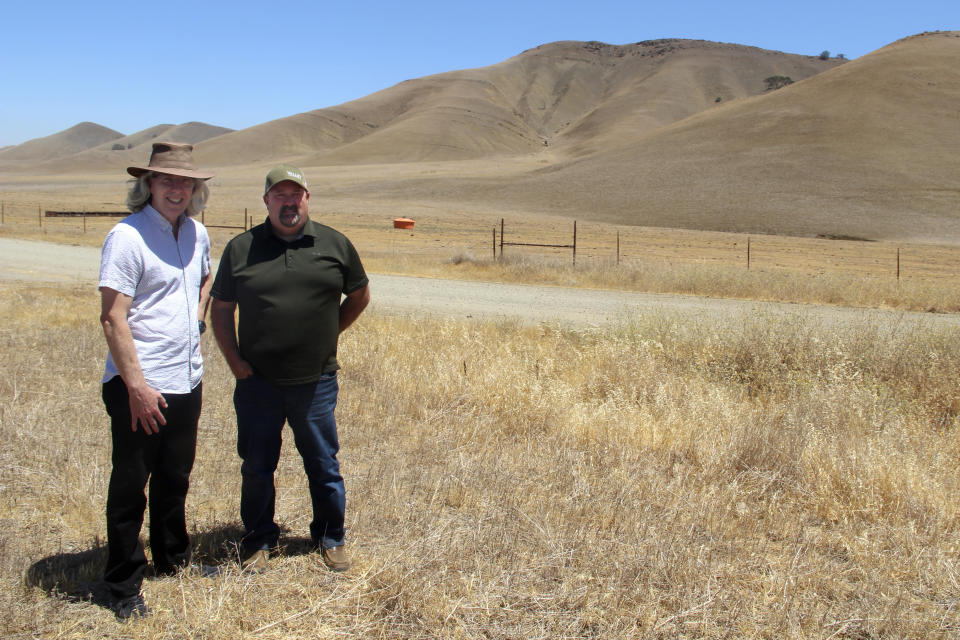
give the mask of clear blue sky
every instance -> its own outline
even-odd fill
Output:
[[[854,59],[906,36],[925,31],[960,29],[960,0],[813,0],[781,2],[754,0],[491,0],[469,3],[446,0],[408,0],[247,2],[211,0],[148,2],[24,0],[4,3],[0,16],[0,147],[56,133],[86,120],[129,134],[163,123],[197,121],[237,129],[305,111],[344,103],[408,79],[447,71],[493,65],[540,44],[561,40],[593,40],[616,44],[675,37],[734,43],[809,55],[827,51]]]

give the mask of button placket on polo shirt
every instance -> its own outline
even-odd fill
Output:
[[[182,231],[186,220],[180,220],[181,232],[174,236],[173,226],[169,221],[154,209],[156,215],[153,219],[166,239],[172,244],[179,263],[179,270],[170,264],[171,273],[177,271],[180,282],[180,287],[185,297],[185,312],[177,316],[180,330],[179,335],[186,335],[186,343],[183,348],[181,357],[185,360],[184,364],[186,369],[185,376],[188,388],[193,388],[193,380],[192,357],[194,346],[199,340],[199,328],[188,321],[191,316],[191,310],[187,272],[188,265],[184,265],[183,252],[185,242]]]

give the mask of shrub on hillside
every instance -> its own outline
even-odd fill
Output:
[[[764,82],[766,83],[766,91],[769,91],[778,89],[793,83],[794,82],[789,76],[776,75],[765,78]]]

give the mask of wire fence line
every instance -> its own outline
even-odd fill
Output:
[[[499,225],[493,229],[493,257],[500,260],[532,251],[555,250],[550,254],[577,264],[601,258],[615,265],[645,263],[693,263],[709,266],[767,270],[776,269],[805,272],[814,276],[831,272],[844,272],[871,277],[902,279],[917,278],[950,278],[960,280],[960,246],[903,244],[840,238],[782,236],[647,228],[614,228],[604,225],[589,225],[574,220],[571,226],[557,225],[548,233],[528,228],[521,231],[507,227],[503,218]]]
[[[21,202],[13,203],[2,201],[0,205],[0,224],[28,225],[34,222],[39,229],[46,225],[61,230],[80,225],[85,231],[89,220],[91,229],[95,228],[94,221],[105,220],[111,227],[117,220],[130,214],[129,210],[113,207],[107,210],[101,208],[68,206],[64,208],[56,208],[64,205],[35,202]],[[252,222],[245,208],[242,212],[228,214],[218,213],[213,215],[207,210],[200,212],[199,221],[209,228],[246,230]],[[210,221],[206,220],[210,214]]]
[[[622,226],[576,221],[548,223],[520,218],[512,221],[500,217],[492,228],[479,222],[473,230],[458,230],[458,240],[462,249],[492,255],[495,260],[531,257],[554,259],[583,266],[594,265],[630,266],[660,264],[690,264],[721,268],[798,271],[814,277],[821,274],[841,272],[869,277],[904,279],[948,278],[960,280],[960,246],[903,244],[843,239],[796,237]],[[49,232],[105,234],[125,212],[115,205],[93,206],[71,206],[62,202],[21,202],[0,201],[0,225]],[[210,208],[198,217],[205,226],[232,234],[253,227],[254,218],[247,209],[222,210]],[[424,225],[404,232],[404,245],[412,252],[450,237],[442,224]],[[392,238],[397,231],[385,228],[370,238],[373,243]],[[337,222],[349,234],[351,221],[348,215]]]

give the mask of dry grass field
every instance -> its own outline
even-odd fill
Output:
[[[264,575],[243,575],[236,565],[239,490],[231,375],[207,335],[203,417],[188,509],[197,559],[220,568],[219,577],[185,575],[148,581],[143,587],[154,616],[120,625],[103,605],[104,513],[111,445],[98,387],[106,351],[95,287],[0,284],[0,638],[274,639],[329,638],[812,638],[960,638],[960,333],[946,329],[909,329],[901,324],[816,324],[808,319],[749,315],[717,323],[656,312],[602,330],[367,314],[343,336],[339,416],[353,569],[331,574],[308,548],[309,501],[298,454],[286,444],[276,482],[285,553]],[[911,36],[849,63],[703,41],[661,40],[621,46],[566,42],[539,46],[497,65],[412,80],[355,101],[229,132],[197,122],[123,135],[90,123],[0,152],[0,235],[98,247],[115,219],[43,218],[43,210],[122,211],[126,165],[145,162],[155,133],[195,142],[198,165],[216,171],[206,214],[215,256],[245,222],[265,218],[259,190],[268,167],[282,161],[298,162],[311,182],[311,216],[347,233],[372,272],[955,313],[960,312],[960,220],[957,216],[960,73],[960,31]],[[497,246],[501,218],[507,242],[569,244],[577,220],[576,266],[568,249]],[[786,88],[765,92],[764,79],[778,74],[797,80]],[[415,218],[414,230],[392,229],[393,217]]]
[[[365,315],[343,338],[342,392],[339,413],[354,567],[346,574],[328,573],[308,547],[309,500],[297,454],[287,442],[278,475],[278,510],[286,553],[263,576],[244,575],[236,567],[239,485],[229,373],[209,336],[199,450],[187,509],[198,558],[222,569],[219,578],[184,575],[144,583],[153,617],[120,625],[102,605],[103,516],[110,444],[98,384],[105,352],[94,289],[0,286],[0,457],[0,507],[5,525],[0,532],[0,636],[7,638],[592,638],[953,638],[960,634],[960,509],[956,500],[960,462],[960,337],[956,333],[908,332],[894,326],[822,327],[750,316],[718,327],[655,314],[604,332]]]

